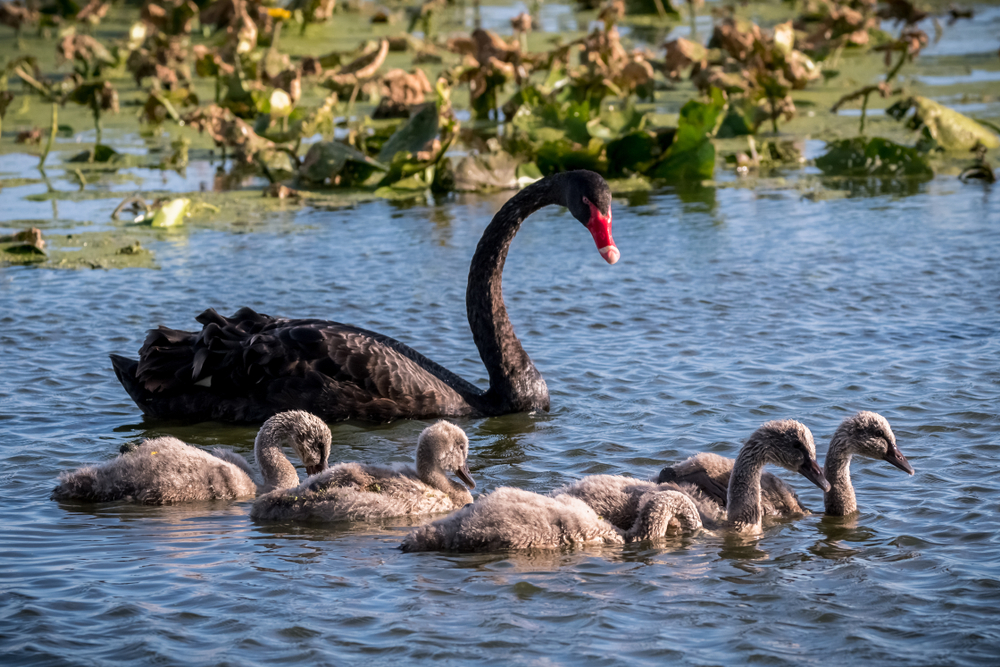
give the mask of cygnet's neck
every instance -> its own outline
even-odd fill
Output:
[[[850,476],[850,463],[853,456],[846,438],[839,433],[835,433],[828,450],[824,468],[824,475],[832,487],[824,496],[826,515],[843,516],[857,512],[857,506],[855,493]]]
[[[275,489],[291,488],[298,485],[299,481],[298,475],[296,470],[282,450],[282,441],[270,430],[262,430],[258,435],[255,441],[255,457],[261,472],[263,483],[259,493],[266,493]]]
[[[749,441],[739,452],[732,471],[727,496],[727,519],[738,530],[754,530],[761,526],[763,515],[761,503],[761,479],[765,458],[759,444]]]
[[[422,465],[418,460],[418,475],[421,481],[431,487],[440,490],[450,497],[456,506],[462,506],[471,501],[471,495],[465,486],[448,478],[444,471],[439,467],[426,464]]]

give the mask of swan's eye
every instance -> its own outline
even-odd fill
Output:
[[[583,203],[588,206],[591,204],[590,200],[585,196],[583,196],[582,199]]]

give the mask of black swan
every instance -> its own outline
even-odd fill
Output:
[[[353,326],[323,320],[275,318],[244,308],[228,319],[210,308],[196,318],[204,326],[200,332],[186,332],[162,327],[149,332],[136,360],[110,355],[118,379],[145,414],[154,418],[238,422],[257,422],[285,409],[305,409],[328,421],[355,419],[385,422],[401,418],[424,418],[440,416],[487,416],[550,408],[547,385],[516,337],[502,298],[502,273],[509,245],[525,218],[550,203],[565,206],[591,233],[603,258],[612,265],[620,256],[612,238],[611,191],[602,176],[588,170],[555,174],[526,187],[504,204],[483,233],[470,266],[466,299],[469,324],[491,382],[485,392],[395,339]]]
[[[450,512],[472,502],[472,497],[468,489],[476,487],[467,466],[468,438],[461,428],[446,421],[440,421],[423,430],[418,439],[415,465],[370,465],[353,462],[337,464],[295,486],[281,488],[256,498],[251,511],[251,519],[278,521],[347,521]],[[446,473],[454,473],[464,484],[449,479]]]
[[[210,453],[169,436],[150,439],[110,461],[61,474],[51,497],[58,501],[73,500],[89,502],[103,502],[123,500],[145,505],[160,505],[191,501],[245,498],[299,484],[298,474],[282,450],[283,445],[290,446],[304,463],[309,474],[325,470],[331,446],[331,433],[326,424],[313,415],[300,411],[290,411],[274,415],[263,424],[255,440],[255,458],[261,471],[262,481],[255,481],[247,460],[232,451],[218,448]]]

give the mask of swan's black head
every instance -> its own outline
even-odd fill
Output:
[[[592,171],[580,170],[565,173],[564,189],[566,196],[566,205],[574,216],[591,232],[600,253],[610,265],[618,261],[620,254],[612,238],[612,217],[611,208],[612,194],[606,181],[598,174]]]

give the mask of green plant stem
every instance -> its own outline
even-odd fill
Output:
[[[96,154],[96,150],[102,143],[102,129],[101,115],[99,103],[95,101],[92,107],[95,125],[96,135],[96,139],[94,151],[92,152],[90,161],[93,162]]]
[[[40,170],[44,171],[44,164],[49,153],[54,143],[58,128],[58,105],[53,102],[52,107],[51,129],[48,139],[41,155],[39,167]]]
[[[859,135],[864,135],[867,108],[870,95],[875,90],[870,90],[863,95],[862,101],[861,112],[859,127]],[[901,57],[893,68],[889,72],[886,77],[885,81],[886,85],[894,79],[901,69],[907,58],[907,51],[904,49],[901,53]]]

